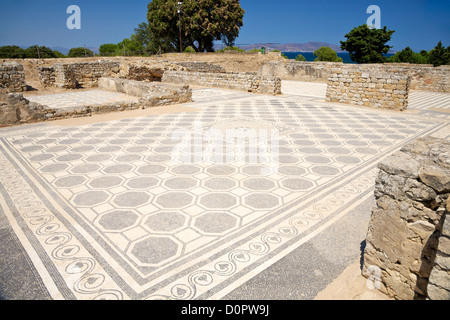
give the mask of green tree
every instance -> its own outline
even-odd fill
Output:
[[[447,47],[447,49],[444,48],[441,41],[439,41],[436,47],[429,52],[429,62],[435,66],[436,67],[442,65],[450,64],[450,47]]]
[[[180,8],[180,13],[178,13],[178,0],[154,0],[148,4],[148,11],[147,18],[150,31],[156,39],[162,39],[166,42],[177,45],[178,50],[180,46],[179,35],[180,28],[182,32],[183,47],[190,46],[198,52],[208,51],[212,53],[215,40],[220,40],[224,42],[226,46],[232,46],[239,33],[240,29],[243,25],[243,18],[245,11],[241,8],[239,0],[184,0]]]
[[[93,56],[94,54],[92,51],[86,48],[82,47],[76,47],[78,48],[73,48],[69,50],[68,57],[80,57]]]
[[[66,58],[67,56],[56,50],[53,50],[54,53],[56,58]]]
[[[119,48],[117,44],[102,44],[99,49],[99,54],[102,56],[110,56],[115,55]]]
[[[387,29],[386,25],[383,29],[370,28],[365,24],[351,30],[348,34],[344,36],[348,39],[345,41],[341,41],[341,49],[349,52],[351,59],[358,63],[382,63],[386,61],[384,54],[387,54],[391,46],[385,44],[390,41],[392,36],[395,31]]]
[[[0,47],[0,58],[7,59],[20,59],[25,58],[25,50],[17,46],[4,46]]]
[[[306,61],[306,57],[305,57],[301,54],[300,54],[296,56],[295,59],[297,61]]]
[[[176,46],[173,42],[173,40],[167,39],[163,37],[159,38],[154,35],[150,29],[149,24],[145,22],[141,23],[134,31],[134,39],[139,45],[144,53],[145,54],[155,54],[160,52],[163,53],[172,52],[176,51]]]
[[[49,48],[44,46],[39,46],[35,45],[28,48],[24,50],[25,54],[25,58],[35,59],[40,58],[44,59],[51,58],[56,58],[58,57],[56,53],[57,52],[55,52]]]
[[[315,50],[313,54],[317,57],[314,61],[322,61],[339,62],[343,62],[343,59],[337,56],[337,53],[331,48],[322,46],[322,47],[316,50]]]
[[[136,35],[132,34],[129,38],[124,39],[123,41],[118,44],[118,52],[122,54],[128,52],[133,54],[144,53],[144,48],[142,44],[136,39]]]
[[[406,47],[406,48],[399,52],[398,52],[393,56],[387,59],[387,62],[402,63],[423,64],[428,64],[428,54],[427,52],[423,50],[419,53],[414,52],[410,47]]]

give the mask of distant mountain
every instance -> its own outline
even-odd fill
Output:
[[[246,50],[246,51],[256,49],[260,49],[264,46],[268,51],[275,50],[279,50],[283,52],[313,52],[323,46],[331,48],[337,52],[346,52],[341,50],[339,46],[323,42],[308,42],[306,43],[289,43],[283,44],[261,43],[257,44],[248,46],[242,46],[239,48]]]

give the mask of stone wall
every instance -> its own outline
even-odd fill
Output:
[[[411,78],[411,85],[410,89],[415,90],[439,92],[450,93],[450,66],[433,67],[432,65],[400,64],[387,63],[385,64],[357,65],[350,65],[356,68],[360,68],[365,69],[369,66],[373,68],[373,72],[387,72],[395,73],[400,71],[408,74]],[[269,62],[263,65],[258,72],[258,76],[274,76],[279,77],[284,80],[305,81],[314,81],[326,83],[332,74],[332,69],[348,67],[348,64],[329,62],[302,62],[290,60],[285,62]],[[381,70],[377,71],[376,68],[381,68]]]
[[[376,181],[375,192],[376,202],[369,225],[364,254],[364,267],[363,274],[367,277],[373,276],[374,266],[380,269],[380,290],[392,297],[401,300],[424,299],[450,299],[450,235],[449,231],[450,155],[450,141],[431,137],[425,137],[412,142],[379,164],[380,173]]]
[[[175,64],[179,65],[187,69],[187,71],[195,72],[216,73],[226,73],[226,70],[224,69],[220,66],[213,64],[205,62],[200,62],[188,61],[186,62],[176,62]]]
[[[343,63],[327,62],[301,62],[293,60],[290,60],[285,62],[269,62],[263,65],[258,72],[258,76],[271,77],[278,77],[284,80],[305,81],[314,81],[326,83],[331,73],[331,68],[336,68],[343,65]]]
[[[42,84],[46,87],[54,87],[56,82],[56,80],[55,67],[39,67],[39,77],[41,84]]]
[[[435,68],[432,66],[422,67],[419,65],[412,66],[407,66],[406,70],[407,68],[412,79],[411,85],[411,89],[416,90],[437,92],[450,93],[450,66],[442,66]]]
[[[438,245],[433,269],[430,275],[427,288],[427,293],[430,300],[450,300],[450,214],[449,216],[450,208],[450,197],[448,197],[446,205],[446,215]]]
[[[402,69],[385,68],[379,65],[362,65],[358,66],[348,65],[344,65],[339,68],[333,68],[328,82],[326,96],[326,101],[385,109],[400,111],[406,110],[408,105],[408,98],[411,79],[407,72]]]
[[[25,80],[25,76],[24,69],[22,65],[16,62],[5,62],[0,65],[0,90],[4,92],[20,92],[27,91],[27,86]]]
[[[186,85],[181,85],[157,83],[152,83],[116,78],[106,78],[100,78],[98,84],[100,89],[105,90],[118,92],[140,97],[140,104],[144,107],[151,107],[167,105],[190,102],[192,101],[192,90]]]
[[[183,67],[174,63],[170,63],[166,61],[159,61],[157,62],[149,60],[140,60],[138,61],[124,61],[120,63],[120,72],[117,77],[125,79],[140,81],[155,82],[160,82],[165,71],[169,70],[182,71],[186,71],[186,68]]]
[[[47,106],[32,102],[25,98],[19,93],[7,93],[9,94],[0,93],[0,127],[38,122],[42,122],[63,119],[84,117],[88,117],[94,114],[101,114],[106,113],[140,109],[144,107],[141,102],[116,102],[109,104],[99,105],[97,104],[81,106],[77,108],[73,108],[69,109],[65,108],[51,108]]]
[[[163,82],[185,84],[189,84],[208,87],[212,87],[243,91],[254,93],[278,95],[281,94],[281,79],[276,77],[262,77],[249,74],[237,73],[214,73],[192,72],[166,71],[162,79]]]
[[[120,62],[100,60],[96,62],[64,63],[60,63],[53,65],[53,67],[39,67],[40,82],[45,86],[55,86],[59,88],[69,89],[73,89],[81,87],[96,87],[98,84],[98,79],[102,77],[109,76],[120,72]]]

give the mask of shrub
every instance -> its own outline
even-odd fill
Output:
[[[189,46],[184,49],[184,53],[196,53],[195,49],[190,46]]]
[[[296,56],[295,59],[297,61],[306,61],[306,57],[305,57],[301,54],[300,54]]]
[[[78,48],[74,48],[70,49],[69,54],[68,52],[68,57],[81,57],[92,56],[94,55],[92,51],[83,47],[76,47]]]

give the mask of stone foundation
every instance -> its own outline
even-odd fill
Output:
[[[21,64],[14,62],[5,62],[0,65],[0,92],[6,93],[7,92],[22,92],[27,91],[27,86],[25,80],[25,75],[23,66]]]
[[[380,290],[391,297],[402,300],[423,299],[450,299],[450,247],[449,216],[450,202],[449,198],[450,188],[450,141],[427,137],[411,143],[379,164],[380,172],[376,182],[375,191],[376,204],[373,210],[368,232],[364,254],[364,266],[363,275],[370,278],[373,274],[374,267],[380,270]]]
[[[5,126],[40,121],[45,121],[46,119],[44,112],[44,107],[36,103],[32,103],[23,97],[23,95],[19,93],[0,93],[0,127]]]
[[[116,78],[101,78],[99,81],[99,89],[118,92],[139,97],[141,97],[140,103],[141,103],[143,107],[151,107],[175,104],[190,102],[192,101],[192,90],[187,85],[176,85],[157,83],[152,83]]]
[[[161,82],[162,77],[165,71],[171,70],[180,71],[186,71],[185,67],[164,61],[158,61],[158,62],[146,60],[140,60],[138,61],[131,61],[133,62],[124,61],[120,63],[120,74],[114,75],[120,78],[139,81],[154,82]]]
[[[54,86],[58,88],[70,89],[74,89],[82,87],[96,87],[98,84],[98,79],[102,77],[109,76],[120,72],[120,63],[118,62],[100,60],[96,62],[90,62],[72,63],[68,64],[64,63],[60,63],[56,64],[52,67],[40,67],[39,70],[40,80],[43,85],[49,87]]]
[[[187,71],[194,72],[215,73],[226,73],[226,70],[224,69],[220,66],[205,62],[191,62],[187,61],[189,62],[176,62],[175,64],[183,67],[187,69]]]
[[[408,97],[411,78],[403,69],[398,69],[386,68],[376,65],[372,66],[370,65],[358,66],[346,65],[339,68],[333,68],[328,83],[326,97],[326,101],[339,103],[350,104],[369,107],[399,111],[403,111],[407,109],[408,103]]]
[[[188,84],[209,87],[222,88],[249,92],[253,93],[277,95],[281,94],[281,79],[274,77],[262,77],[248,74],[236,73],[213,73],[193,72],[165,71],[162,81],[167,83]]]

